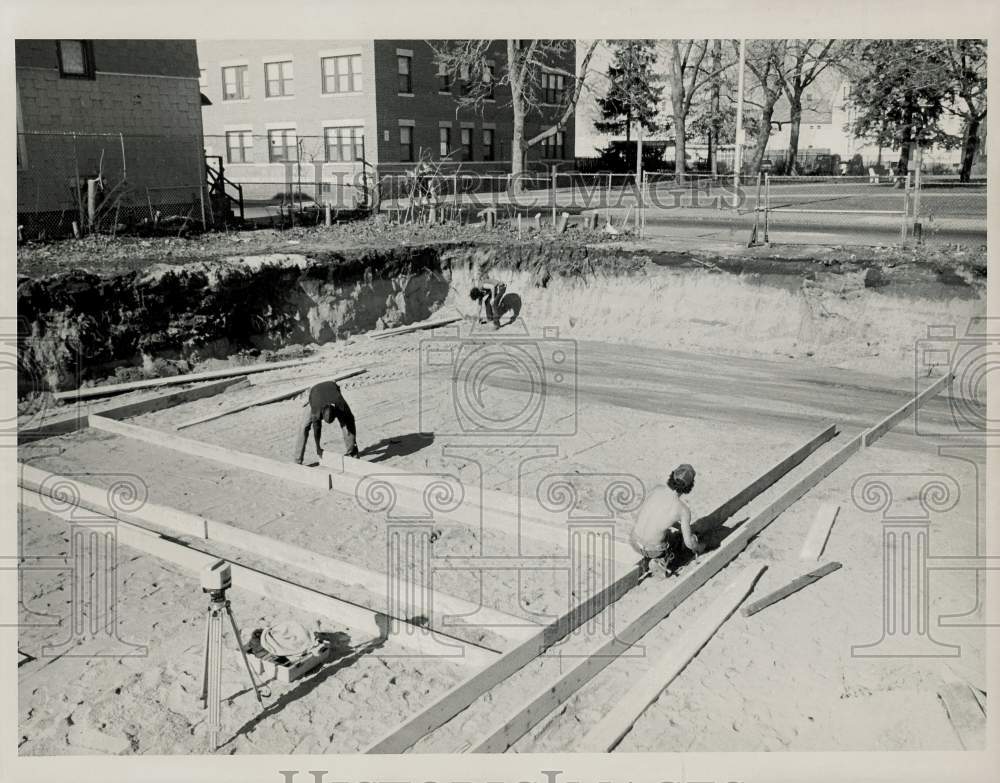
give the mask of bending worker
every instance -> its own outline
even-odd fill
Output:
[[[333,380],[316,384],[310,389],[303,416],[297,431],[297,437],[293,461],[302,464],[310,428],[313,433],[317,455],[322,458],[321,436],[322,422],[331,423],[335,420],[340,424],[344,441],[346,456],[357,457],[356,428],[355,418],[337,383]]]
[[[506,292],[506,285],[502,282],[489,278],[483,278],[470,289],[470,298],[478,303],[477,320],[481,323],[482,312],[485,308],[486,320],[493,322],[495,330],[500,328],[501,302]]]

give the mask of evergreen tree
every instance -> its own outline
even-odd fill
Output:
[[[599,132],[614,135],[624,134],[627,141],[631,140],[632,123],[640,123],[649,133],[657,130],[656,118],[663,91],[660,76],[653,71],[657,58],[655,40],[619,40],[612,42],[614,57],[606,72],[610,87],[605,97],[597,100],[603,119],[595,122],[594,126]]]

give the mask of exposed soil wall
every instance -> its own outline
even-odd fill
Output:
[[[119,380],[189,371],[197,362],[248,352],[254,355],[327,342],[425,319],[438,311],[474,313],[467,288],[482,269],[504,279],[522,304],[529,333],[557,325],[561,336],[644,343],[683,349],[695,347],[723,353],[782,355],[893,373],[912,368],[912,347],[928,324],[960,323],[984,310],[984,296],[968,281],[943,287],[939,278],[927,278],[935,293],[933,299],[904,290],[914,275],[900,271],[838,266],[780,276],[725,269],[715,264],[672,264],[646,253],[608,247],[533,241],[505,243],[435,243],[337,251],[309,249],[307,253],[276,253],[168,264],[110,274],[77,269],[43,277],[18,279],[18,310],[23,332],[19,347],[19,389],[22,395],[47,389],[64,389],[117,374]]]

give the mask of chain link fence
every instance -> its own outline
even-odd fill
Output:
[[[123,134],[24,132],[17,134],[17,215],[19,236],[23,239],[55,238],[99,232],[104,233],[167,230],[204,223],[204,168],[201,137]]]

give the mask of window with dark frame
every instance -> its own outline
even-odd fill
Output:
[[[247,65],[240,65],[236,66],[222,67],[223,100],[241,100],[249,98],[249,70]]]
[[[282,97],[294,95],[293,70],[293,61],[265,62],[265,97]]]
[[[445,158],[449,156],[451,151],[451,127],[444,126],[439,128],[439,155],[441,158]]]
[[[495,152],[494,149],[494,129],[484,129],[482,137],[483,149],[483,161],[493,161]]]
[[[251,131],[230,131],[225,133],[227,163],[248,163],[253,162],[253,137]]]
[[[363,160],[364,154],[363,138],[365,130],[360,126],[342,126],[340,127],[328,127],[324,129],[326,160],[330,162],[347,162]]]
[[[460,131],[460,136],[462,151],[462,159],[465,161],[470,161],[474,160],[473,135],[473,129],[469,128],[462,128]]]
[[[400,148],[400,160],[403,162],[413,162],[413,128],[410,126],[399,126]]]
[[[542,83],[544,95],[544,103],[555,105],[560,105],[563,101],[565,89],[565,83],[564,76],[560,74],[548,73],[542,74]]]
[[[451,73],[444,64],[439,64],[437,76],[438,76],[438,91],[442,93],[451,93],[452,87],[452,80]]]
[[[95,71],[92,40],[57,40],[57,53],[59,65],[60,77],[69,78],[94,79]]]
[[[298,151],[296,131],[292,129],[270,129],[268,133],[269,161],[273,163],[278,162],[295,162],[298,158]]]
[[[322,83],[323,94],[346,93],[362,92],[362,59],[360,54],[328,57],[321,59]]]
[[[399,93],[408,94],[412,94],[412,75],[411,71],[412,61],[412,57],[404,55],[397,55],[398,82],[397,87]]]
[[[483,79],[487,86],[485,100],[495,100],[495,63],[490,61],[485,65]]]

